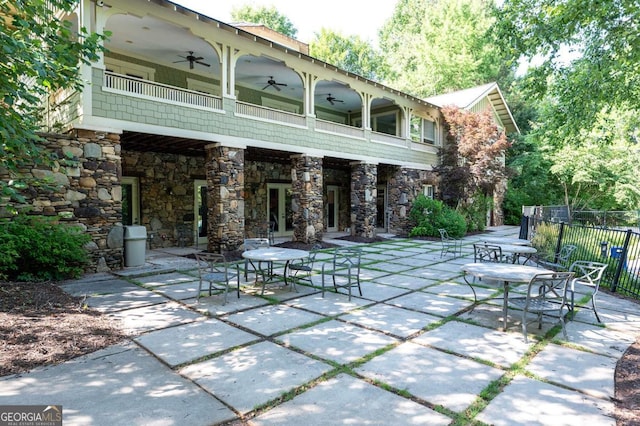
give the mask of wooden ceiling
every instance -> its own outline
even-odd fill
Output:
[[[120,138],[122,151],[154,152],[199,157],[205,157],[205,146],[213,143],[209,141],[169,136],[157,135],[137,132],[125,131]],[[255,161],[288,164],[292,163],[290,157],[295,152],[273,150],[256,147],[248,147],[245,151],[245,161]],[[323,166],[326,168],[337,169],[344,169],[349,168],[349,160],[332,157],[323,157]]]

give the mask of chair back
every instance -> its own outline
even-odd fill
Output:
[[[573,245],[563,245],[558,253],[557,253],[555,262],[561,265],[567,266],[570,258],[573,253],[577,248],[577,246]]]
[[[439,231],[441,238],[442,241],[449,241],[453,239],[453,238],[450,237],[447,230],[445,229],[441,229],[437,230]]]
[[[606,269],[608,265],[604,263],[588,261],[574,261],[568,270],[576,275],[573,282],[596,288],[597,289]]]
[[[333,270],[345,268],[352,269],[357,269],[358,275],[360,270],[361,256],[362,251],[360,248],[348,247],[339,247],[334,250],[333,266]]]
[[[566,304],[566,292],[569,281],[574,277],[574,272],[549,272],[535,275],[529,283],[527,293],[525,311],[538,311],[561,309],[562,306]]]
[[[215,253],[200,252],[195,254],[196,259],[198,264],[199,272],[201,277],[205,275],[218,273],[227,275],[227,264],[226,259],[224,255]]]
[[[502,250],[500,246],[487,244],[474,244],[474,262],[489,262],[500,263],[503,261]]]
[[[266,248],[270,247],[270,242],[268,238],[248,238],[244,239],[244,246],[245,250],[251,250],[261,248]]]

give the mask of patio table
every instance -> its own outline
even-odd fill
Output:
[[[508,237],[487,237],[481,240],[481,241],[485,242],[489,244],[504,244],[513,245],[530,246],[532,242],[526,239]]]
[[[285,262],[283,277],[285,285],[288,285],[287,278],[287,271],[289,263],[293,260],[306,258],[310,255],[309,251],[276,247],[254,249],[245,251],[242,253],[242,257],[249,260],[257,273],[257,270],[253,262],[258,262],[259,265],[262,262]],[[269,269],[271,280],[275,275],[271,267]],[[262,294],[264,293],[265,283],[263,279]],[[296,290],[294,282],[294,290]]]
[[[510,283],[528,283],[536,274],[553,273],[553,271],[541,268],[517,264],[486,262],[488,263],[474,263],[464,264],[461,268],[465,275],[464,280],[471,285],[467,280],[467,274],[480,279],[497,281],[501,282],[504,290],[503,295],[503,331],[507,329],[508,296]]]
[[[531,246],[520,245],[510,244],[495,244],[501,248],[503,254],[507,254],[511,256],[513,260],[512,264],[513,263],[519,263],[518,261],[521,256],[525,257],[525,261],[521,264],[526,264],[530,259],[533,254],[537,253],[537,249]]]

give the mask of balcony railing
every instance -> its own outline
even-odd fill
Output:
[[[240,115],[257,118],[270,121],[275,121],[280,123],[284,123],[297,126],[306,127],[307,125],[305,117],[301,115],[273,109],[253,104],[236,101],[236,113]]]
[[[318,130],[337,134],[350,136],[360,138],[364,138],[364,131],[362,128],[354,127],[343,124],[327,121],[319,119],[316,119],[316,130]]]
[[[202,108],[219,110],[222,109],[222,102],[220,98],[215,96],[186,89],[179,88],[128,76],[118,74],[110,72],[105,72],[104,87],[126,94],[148,98],[156,100],[163,100],[175,104],[179,104]]]

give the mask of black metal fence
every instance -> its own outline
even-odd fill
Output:
[[[611,229],[552,221],[547,221],[533,217],[524,216],[522,221],[520,234],[521,238],[529,238],[540,253],[552,255],[558,252],[563,245],[570,244],[577,246],[577,250],[572,254],[571,261],[580,260],[590,260],[609,264],[601,285],[609,290],[640,299],[640,234],[634,230]]]

